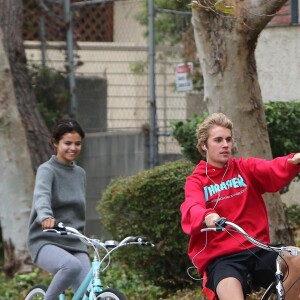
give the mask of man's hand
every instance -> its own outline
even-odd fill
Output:
[[[43,220],[41,224],[43,229],[50,229],[54,227],[56,223],[56,220],[52,217],[50,217],[48,218],[44,220]]]
[[[215,225],[215,221],[221,217],[216,213],[212,213],[210,214],[209,214],[205,217],[204,222],[205,220],[206,227],[208,227],[212,228],[216,227]]]
[[[296,153],[293,158],[289,158],[287,161],[289,162],[287,163],[294,164],[300,164],[300,153]]]

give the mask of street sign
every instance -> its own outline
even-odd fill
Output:
[[[177,64],[176,69],[176,90],[179,92],[193,91],[192,73],[193,69],[193,63],[189,62],[187,63],[181,63]]]

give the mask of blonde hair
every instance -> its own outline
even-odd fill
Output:
[[[206,145],[208,138],[209,131],[212,127],[216,126],[220,126],[231,130],[231,134],[233,129],[233,124],[231,120],[225,115],[222,113],[213,113],[205,119],[203,123],[198,126],[197,131],[197,148],[201,155],[205,157],[206,156],[206,152],[202,149],[203,145]]]

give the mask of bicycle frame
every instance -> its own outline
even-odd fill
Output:
[[[99,293],[103,290],[101,286],[102,286],[100,276],[96,276],[100,274],[99,273],[100,263],[98,259],[96,260],[94,259],[90,270],[79,287],[75,293],[72,298],[72,300],[93,300],[93,294],[95,293]],[[59,297],[59,300],[66,300],[65,294],[61,294]],[[87,297],[86,292],[88,292],[88,296]]]
[[[276,288],[277,298],[280,300],[284,299],[284,298],[285,292],[284,294],[283,280],[284,276],[281,270],[281,264],[282,258],[281,254],[283,253],[279,253],[276,260],[276,271],[275,275],[276,281]]]
[[[275,289],[277,298],[277,300],[284,300],[285,298],[285,294],[284,290],[283,283],[284,276],[281,270],[282,253],[279,253],[276,260],[276,264],[275,281],[271,283],[269,287],[265,290],[265,292],[262,297],[261,300],[268,300],[274,289]]]

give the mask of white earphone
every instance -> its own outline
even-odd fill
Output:
[[[206,145],[204,145],[203,148],[206,152],[207,150]]]

